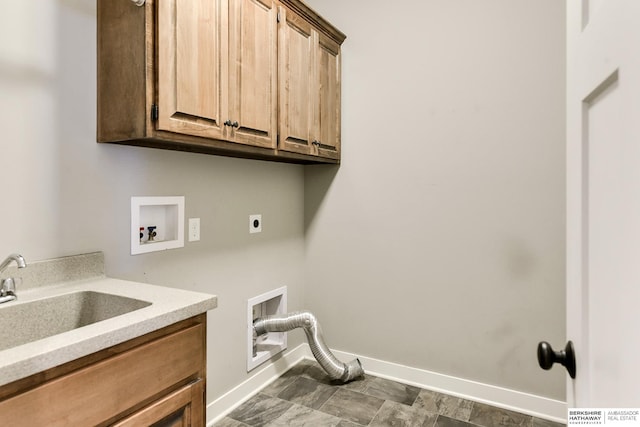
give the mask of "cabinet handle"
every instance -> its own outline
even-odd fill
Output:
[[[232,126],[232,124],[231,120],[228,120],[224,122],[224,125],[227,126]]]
[[[236,121],[234,121],[231,125],[232,127],[237,128],[239,127],[239,123]]]
[[[315,140],[313,140],[312,145],[320,146],[321,145],[319,141]]]

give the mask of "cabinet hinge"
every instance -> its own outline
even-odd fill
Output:
[[[151,109],[151,121],[155,122],[156,121],[159,119],[159,108],[157,104],[152,104]]]

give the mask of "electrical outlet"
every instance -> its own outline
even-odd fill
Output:
[[[200,218],[189,218],[188,224],[189,228],[188,237],[188,241],[199,241],[200,239]]]
[[[262,219],[261,214],[255,214],[249,216],[249,231],[251,234],[256,233],[260,233],[262,230]]]

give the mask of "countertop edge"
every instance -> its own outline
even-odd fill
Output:
[[[103,277],[99,278],[41,289],[46,297],[55,292],[65,293],[90,290],[151,300],[152,306],[57,335],[8,349],[0,351],[0,387],[32,375],[155,331],[175,323],[206,312],[217,307],[217,297],[209,294]],[[32,292],[26,300],[38,299],[38,294]]]

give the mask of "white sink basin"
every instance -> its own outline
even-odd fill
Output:
[[[0,338],[0,351],[49,337],[141,309],[150,305],[147,301],[99,292],[89,291],[80,291],[23,303],[11,302],[0,305],[0,318],[3,324],[12,327]]]

